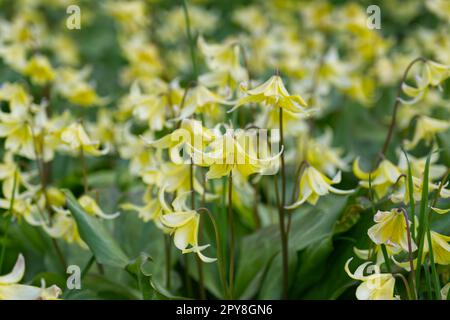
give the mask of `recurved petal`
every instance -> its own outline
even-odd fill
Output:
[[[22,254],[19,254],[18,258],[13,269],[10,273],[3,276],[0,276],[0,286],[6,284],[12,284],[17,283],[23,278],[25,271],[25,260]]]

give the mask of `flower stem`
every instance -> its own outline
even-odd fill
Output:
[[[429,183],[429,169],[430,163],[431,153],[427,156],[424,172],[422,189],[422,193],[420,205],[419,219],[418,242],[417,269],[416,267],[416,283],[419,287],[420,284],[420,280],[422,261],[426,231],[428,227],[428,221],[427,217],[426,210],[428,206],[428,199],[429,189],[428,191]]]
[[[6,225],[2,241],[2,248],[0,256],[0,275],[1,273],[5,254],[6,250],[6,240],[8,232],[11,222],[12,218],[6,220]],[[15,171],[14,174],[13,186],[12,190],[12,194],[9,207],[8,213],[12,215],[13,209],[14,208],[15,196],[17,185],[17,171]]]
[[[233,180],[232,171],[230,171],[228,178],[228,222],[229,226],[230,244],[229,270],[229,291],[230,299],[233,299],[234,275],[235,251],[235,237],[234,222],[233,207],[232,209],[233,201],[232,195],[233,191]]]
[[[402,89],[402,84],[406,81],[409,72],[414,65],[418,62],[426,62],[427,60],[422,57],[418,57],[411,62],[407,67],[399,84],[394,105],[393,112],[389,129],[377,162],[378,163],[380,162],[386,153],[392,138],[393,133],[395,128],[398,108],[400,104],[399,98],[401,97]]]
[[[226,277],[225,265],[222,253],[222,245],[218,227],[214,217],[210,211],[206,208],[199,208],[198,211],[205,211],[207,214],[213,226],[215,234],[216,242],[216,248],[217,254],[218,266],[220,277],[222,284],[225,298],[226,297],[230,296],[229,295],[227,286]]]
[[[166,286],[167,290],[171,291],[171,242],[170,237],[166,234],[163,235],[164,238],[165,250],[166,276]]]
[[[388,254],[387,251],[385,244],[381,244],[381,248],[382,252],[385,262],[387,270],[390,273],[392,273],[392,269],[390,263],[390,259]]]
[[[192,62],[193,74],[196,81],[198,77],[198,72],[196,59],[194,47],[193,39],[191,31],[191,27],[189,15],[188,8],[186,0],[183,0],[183,9],[186,27],[186,32],[189,44],[191,59]]]
[[[87,194],[88,192],[89,187],[88,186],[88,180],[87,175],[88,177],[87,171],[87,167],[84,152],[84,150],[82,146],[80,146],[80,160],[82,168],[83,178],[84,193]]]
[[[414,266],[412,252],[412,237],[410,228],[408,215],[405,209],[404,208],[400,208],[404,216],[405,221],[406,225],[407,234],[408,246],[409,261],[410,267],[410,278],[412,282],[413,286],[414,298],[417,299],[417,295],[416,284],[414,274]]]
[[[437,300],[441,300],[440,291],[441,290],[439,282],[439,278],[437,273],[435,264],[434,255],[432,244],[431,232],[428,223],[428,227],[426,232],[429,250],[429,259],[431,267],[431,271],[432,281],[434,287],[435,295]]]
[[[288,239],[286,231],[285,218],[285,209],[286,185],[285,168],[284,147],[283,124],[283,110],[280,106],[279,111],[279,118],[280,140],[280,147],[284,149],[281,155],[281,194],[279,206],[278,210],[279,214],[279,222],[282,252],[283,277],[282,296],[283,300],[288,298],[288,287],[289,283],[288,274],[289,270],[288,261]]]
[[[204,278],[203,267],[202,262],[198,256],[196,260],[197,262],[197,266],[199,281],[199,294],[201,299],[204,300],[206,297],[204,283]],[[192,157],[191,156],[190,167],[190,182],[191,204],[191,209],[195,211],[196,203],[194,185],[194,161]],[[200,226],[199,229],[201,230]]]

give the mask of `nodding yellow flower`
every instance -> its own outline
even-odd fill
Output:
[[[22,85],[15,83],[4,83],[0,88],[0,101],[5,101],[9,103],[10,113],[19,116],[26,116],[28,113],[33,99],[31,95],[26,91]]]
[[[154,221],[157,227],[165,232],[171,231],[163,225],[160,218],[162,214],[162,207],[158,197],[153,197],[151,191],[150,187],[144,195],[143,200],[144,206],[140,206],[129,203],[125,203],[121,205],[122,210],[137,211],[139,218],[145,222]]]
[[[389,196],[390,200],[395,203],[404,202],[402,203],[408,204],[411,200],[409,196],[409,184],[407,180],[407,176],[405,176],[405,179],[401,179],[398,184],[399,185],[398,189]],[[412,176],[413,186],[413,201],[416,202],[421,200],[423,185],[423,180],[419,178]],[[439,186],[430,182],[428,185],[430,192],[434,190],[438,189]],[[442,191],[446,190],[442,188],[441,195],[445,195]]]
[[[133,116],[140,121],[148,121],[149,127],[153,130],[162,130],[166,122],[166,101],[159,96],[160,95],[143,93],[138,83],[139,82],[134,82],[130,89],[130,93],[128,97],[128,105],[131,106]]]
[[[184,105],[180,112],[179,119],[185,119],[197,113],[202,113],[210,116],[211,117],[216,118],[218,107],[221,104],[229,104],[226,99],[215,93],[202,85],[197,85],[197,86],[189,90],[186,97]]]
[[[277,154],[273,156],[268,156],[268,149],[262,141],[258,151],[257,146],[257,138],[256,134],[250,134],[242,130],[235,130],[227,129],[225,133],[221,135],[217,134],[215,140],[208,145],[205,152],[194,148],[194,163],[201,166],[210,167],[205,177],[208,179],[217,179],[221,177],[229,175],[233,170],[233,174],[240,174],[245,180],[251,175],[257,173],[264,175],[274,175],[278,170],[278,161],[283,149]]]
[[[226,41],[222,44],[207,44],[203,38],[204,37],[199,37],[197,43],[200,50],[205,57],[208,68],[212,71],[202,75],[199,78],[199,82],[209,87],[230,88],[234,88],[240,82],[246,80],[247,74],[245,70],[240,64],[240,48],[237,42],[233,40]]]
[[[441,299],[445,301],[446,300],[448,300],[448,296],[450,289],[450,282],[449,282],[441,289],[440,294],[441,292]]]
[[[88,249],[88,247],[85,243],[81,238],[77,225],[69,210],[66,210],[60,207],[52,207],[54,214],[51,219],[52,219],[51,224],[42,224],[43,228],[48,235],[53,238],[59,238],[63,239],[69,243],[75,243],[79,245],[82,249]]]
[[[0,277],[0,300],[53,300],[58,298],[62,292],[60,288],[55,285],[47,288],[45,286],[45,282],[42,280],[42,288],[32,286],[19,284],[25,273],[25,260],[22,254],[20,254],[11,272]]]
[[[368,235],[373,242],[378,245],[384,244],[394,248],[400,248],[407,252],[409,251],[408,246],[408,238],[406,221],[402,210],[394,208],[390,211],[379,211],[375,214],[374,219],[375,225],[368,229]],[[412,239],[411,240],[412,251],[414,251],[418,248]],[[408,219],[408,223],[410,226],[410,222]]]
[[[407,159],[404,152],[398,152],[399,158],[398,167],[404,175],[408,175],[408,161],[411,168],[412,173],[413,177],[422,178],[425,170],[427,156],[419,158],[413,156],[407,153]],[[443,176],[447,169],[446,165],[441,165],[436,163],[439,159],[439,152],[433,152],[430,157],[429,176],[430,180],[435,180]]]
[[[376,259],[376,265],[381,266],[381,264],[385,263],[385,260],[383,252],[381,248],[381,245],[375,245],[374,248],[368,249],[359,249],[355,247],[354,246],[353,251],[357,257],[363,260],[371,260],[373,255],[375,255]],[[394,257],[392,256],[401,252],[400,248],[390,246],[386,246],[386,251],[388,255],[388,257]]]
[[[89,214],[93,216],[96,216],[105,219],[114,219],[120,215],[120,211],[112,214],[105,214],[94,199],[91,197],[87,195],[82,195],[78,200],[79,203],[82,208]]]
[[[433,250],[434,258],[435,263],[442,265],[450,265],[450,236],[446,236],[433,231],[431,231],[431,241]],[[424,241],[424,253],[429,252],[429,248],[428,241]]]
[[[101,143],[97,141],[92,141],[87,134],[83,127],[80,123],[77,122],[72,124],[61,132],[61,141],[71,150],[75,152],[82,152],[88,155],[96,156],[105,155],[108,151],[107,149],[101,150],[99,148]]]
[[[430,0],[425,2],[425,5],[427,8],[429,10],[439,17],[446,20],[449,24],[450,22],[450,4],[445,0]],[[448,284],[447,284],[447,288],[450,285]],[[447,299],[442,299],[445,300]],[[448,292],[448,288],[447,289]]]
[[[138,31],[146,26],[149,22],[149,17],[146,9],[146,5],[144,1],[116,1],[112,2],[106,2],[105,7],[106,11],[111,15],[124,30],[126,32],[130,32],[130,33]]]
[[[55,73],[50,63],[46,57],[42,55],[34,55],[28,62],[25,66],[23,70],[24,74],[30,77],[33,82],[39,85],[44,85],[51,82],[55,79]]]
[[[36,205],[33,205],[32,201],[32,197],[30,196],[30,192],[24,192],[20,194],[16,194],[14,201],[14,206],[13,206],[11,214],[20,220],[22,217],[29,224],[33,226],[39,226],[43,224],[42,219],[38,213],[38,209]],[[3,198],[0,199],[0,208],[8,211],[12,200],[10,196],[12,195],[9,189],[9,195],[7,195]]]
[[[356,177],[361,180],[360,183],[361,186],[368,189],[370,184],[375,191],[376,195],[380,198],[386,195],[390,187],[395,184],[401,175],[400,170],[393,164],[389,160],[385,159],[381,162],[376,170],[371,173],[367,173],[361,170],[359,164],[359,157],[354,160],[353,166],[353,171]]]
[[[180,194],[191,190],[191,181],[190,176],[191,168],[191,164],[178,164],[169,161],[160,163],[156,166],[144,168],[140,174],[142,179],[146,185],[151,186],[164,187],[167,192],[175,192]],[[194,191],[202,195],[205,191],[202,185],[194,174],[193,181],[193,187]],[[206,193],[205,196],[206,200],[212,199],[213,195]],[[195,173],[195,166],[194,171]]]
[[[425,142],[429,145],[432,141],[436,134],[447,131],[450,127],[450,121],[446,120],[442,120],[431,118],[427,116],[422,115],[417,119],[416,126],[413,138],[410,142],[410,140],[405,141],[405,147],[409,150],[414,148],[421,140],[425,140]]]
[[[433,231],[430,231],[432,247],[433,248],[434,262],[441,265],[450,265],[450,245],[448,242],[450,241],[450,237],[438,233]],[[399,262],[393,257],[392,257],[395,264],[407,271],[411,271],[410,265],[410,261],[403,262]],[[428,241],[425,237],[424,243],[423,254],[422,259],[425,260],[426,256],[429,252],[429,246]],[[415,269],[417,264],[417,259],[413,259],[413,265]]]
[[[413,104],[417,102],[423,98],[428,92],[430,86],[438,86],[445,80],[450,77],[450,67],[442,64],[427,60],[424,64],[421,75],[416,75],[416,86],[411,86],[405,83],[402,84],[402,89],[406,96],[407,96],[413,99],[409,100],[400,99],[401,102],[405,104]]]
[[[371,265],[371,262],[366,262],[359,266],[353,275],[349,269],[349,265],[353,258],[350,258],[346,263],[344,268],[346,272],[351,278],[363,282],[358,287],[356,291],[356,296],[358,300],[393,300],[400,299],[396,296],[394,296],[395,279],[393,275],[389,273],[381,273],[380,268],[376,265]],[[364,275],[364,272],[368,267],[372,269],[370,275]]]
[[[57,70],[56,80],[54,84],[56,91],[59,93],[70,102],[76,105],[83,107],[99,106],[103,105],[107,102],[106,98],[99,97],[95,90],[95,87],[90,83],[87,80],[92,68],[86,67],[80,70],[76,70],[72,68],[66,67]]]
[[[239,46],[237,42],[232,40],[227,41],[222,44],[208,44],[201,35],[197,40],[197,44],[201,52],[205,57],[208,68],[214,70],[232,70],[236,68],[240,68]]]
[[[300,95],[290,95],[283,83],[281,77],[275,75],[265,82],[257,87],[249,90],[243,86],[240,87],[246,95],[238,100],[235,106],[227,112],[231,112],[244,104],[255,103],[261,103],[271,107],[278,107],[294,113],[306,113],[307,104]]]
[[[160,218],[163,225],[170,229],[170,233],[174,235],[174,242],[176,247],[181,250],[183,254],[193,252],[197,254],[202,261],[208,263],[216,261],[216,259],[204,256],[201,252],[209,246],[209,244],[200,246],[198,244],[198,232],[200,219],[200,215],[195,210],[191,210],[187,207],[186,202],[187,196],[191,193],[187,192],[181,194],[174,200],[171,207],[165,202],[165,189],[164,187],[159,190],[159,199],[164,212],[165,212]]]
[[[338,172],[332,180],[323,174],[318,170],[309,164],[308,166],[304,171],[300,180],[299,189],[299,194],[298,199],[295,203],[291,205],[286,207],[286,209],[294,209],[298,207],[305,202],[315,205],[320,197],[331,193],[329,192],[342,195],[347,194],[354,192],[354,190],[341,190],[333,187],[330,185],[340,183],[341,179],[341,171]]]
[[[160,74],[164,65],[160,56],[158,47],[148,41],[146,37],[139,34],[135,36],[123,38],[120,44],[123,52],[130,64],[122,71],[121,80],[124,84],[129,84],[135,81],[143,81],[151,79]]]
[[[9,66],[13,69],[20,72],[25,66],[27,62],[26,57],[27,52],[25,47],[20,44],[16,44],[4,45],[0,42],[0,56],[5,64]]]
[[[306,136],[300,138],[298,146],[299,153],[302,157],[303,160],[305,160],[314,167],[328,175],[334,175],[339,170],[345,171],[349,169],[348,163],[348,159],[342,159],[343,149],[341,148],[336,148],[332,147],[333,133],[329,127],[324,133],[324,134],[316,138],[310,138]]]
[[[193,154],[192,147],[202,150],[204,146],[214,140],[215,136],[210,130],[202,126],[201,121],[190,119],[183,119],[179,128],[175,130],[171,133],[155,141],[145,141],[148,145],[160,149],[168,149],[171,160],[175,163],[180,164],[185,162],[180,156],[180,152],[183,148],[191,155]]]

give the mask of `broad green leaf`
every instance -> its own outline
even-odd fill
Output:
[[[113,267],[124,268],[129,264],[130,260],[120,247],[101,221],[87,214],[80,206],[70,191],[64,190],[66,197],[67,205],[76,221],[81,237],[89,247],[99,263]]]
[[[314,243],[332,235],[335,223],[339,217],[346,203],[347,197],[328,196],[321,199],[317,206],[306,206],[292,212],[293,217],[289,241],[290,252],[294,252],[302,250]],[[239,258],[239,265],[236,280],[236,297],[240,297],[245,291],[248,296],[247,289],[255,278],[260,277],[260,273],[264,272],[265,267],[273,255],[277,254],[281,249],[279,231],[278,225],[273,225],[260,229],[255,233],[244,238],[242,242]],[[274,260],[280,260],[280,255]]]

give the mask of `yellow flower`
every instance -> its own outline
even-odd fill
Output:
[[[197,86],[189,90],[187,94],[186,100],[183,107],[180,112],[179,119],[185,119],[191,116],[196,113],[201,113],[214,117],[220,103],[221,104],[230,104],[225,99],[202,85],[197,85]]]
[[[257,173],[264,175],[274,175],[278,170],[278,160],[283,150],[274,156],[268,156],[268,148],[261,142],[259,150],[257,148],[257,136],[246,131],[227,129],[225,133],[221,135],[216,135],[216,139],[208,145],[205,152],[194,148],[194,163],[203,166],[210,167],[206,175],[207,179],[217,179],[221,177],[229,175],[233,170],[233,174],[240,174],[245,179],[251,175]]]
[[[135,32],[143,28],[148,24],[149,20],[145,2],[143,1],[115,1],[113,2],[106,2],[105,7],[106,11],[123,27],[125,31],[130,33]]]
[[[29,111],[29,107],[31,106],[33,98],[27,92],[22,85],[15,83],[4,83],[0,88],[0,101],[6,101],[9,103],[10,113],[19,116],[25,116]]]
[[[33,82],[39,85],[44,85],[54,80],[55,78],[55,73],[50,63],[46,57],[42,55],[34,55],[30,60],[25,67],[23,71],[25,75],[29,76]]]
[[[183,148],[192,156],[192,146],[197,149],[202,150],[204,146],[215,138],[212,132],[208,129],[202,126],[201,122],[197,120],[187,119],[183,119],[179,128],[175,130],[171,133],[155,141],[149,141],[145,140],[148,145],[160,149],[168,149],[171,160],[178,165],[186,162],[180,156],[180,152]]]
[[[151,130],[161,130],[166,124],[166,107],[167,103],[166,99],[163,99],[161,95],[143,93],[138,83],[134,82],[130,89],[130,93],[128,97],[128,102],[132,109],[132,115],[140,121],[147,121]]]
[[[160,218],[162,214],[162,207],[160,203],[159,198],[152,198],[150,187],[149,190],[144,194],[143,198],[144,206],[139,206],[129,203],[125,203],[121,205],[121,209],[132,211],[137,211],[139,218],[145,222],[154,221],[157,227],[164,231],[168,231],[168,229],[162,225]]]
[[[450,237],[438,233],[431,230],[431,241],[433,250],[434,258],[435,263],[442,265],[450,265]],[[425,238],[424,247],[424,253],[429,252],[429,247],[428,242]]]
[[[240,48],[237,42],[233,40],[226,41],[222,44],[207,44],[203,38],[204,37],[199,37],[197,43],[200,50],[205,57],[208,68],[213,71],[201,75],[199,78],[199,82],[209,87],[230,88],[234,88],[240,82],[246,80],[247,74],[245,70],[240,64]]]
[[[46,233],[53,238],[61,238],[70,243],[76,243],[82,248],[87,249],[88,247],[82,239],[79,233],[77,225],[74,219],[71,215],[70,211],[59,207],[52,207],[54,213],[51,224],[43,224],[43,227]]]
[[[403,202],[403,203],[407,204],[410,202],[409,193],[409,184],[405,175],[405,178],[399,181],[398,186],[399,184],[398,190],[397,190],[389,196],[390,200],[395,203]],[[413,201],[415,202],[420,201],[422,194],[423,184],[423,180],[419,178],[412,176],[413,186]],[[430,192],[434,190],[438,189],[438,185],[429,182],[428,187]]]
[[[408,160],[411,167],[412,174],[414,177],[421,178],[425,170],[425,167],[427,156],[419,158],[413,156],[407,153],[407,159],[404,152],[398,152],[399,156],[398,168],[400,169],[403,174],[408,175]],[[443,176],[447,169],[448,168],[444,165],[437,164],[439,157],[439,153],[434,151],[431,155],[430,159],[429,176],[430,180],[435,180]]]
[[[445,80],[450,77],[450,67],[442,64],[427,60],[424,64],[421,74],[416,76],[416,86],[411,86],[405,83],[402,83],[402,89],[405,95],[413,99],[409,100],[400,99],[401,102],[405,104],[413,104],[417,102],[423,98],[428,92],[430,86],[438,86]]]
[[[252,103],[262,103],[268,106],[282,108],[294,113],[306,113],[307,104],[300,95],[290,95],[279,76],[272,76],[269,80],[255,88],[250,90],[242,86],[240,87],[246,95],[238,100],[235,106],[227,112],[232,112],[237,108],[245,104]]]
[[[96,216],[105,219],[113,219],[119,216],[121,212],[117,212],[112,214],[105,214],[94,199],[91,197],[87,195],[82,195],[78,200],[79,203],[82,208],[89,214],[93,216]]]
[[[176,247],[181,250],[183,254],[193,252],[197,253],[197,254],[202,261],[208,263],[216,261],[216,259],[205,256],[200,252],[210,246],[206,245],[198,246],[198,232],[200,219],[200,215],[194,210],[190,210],[185,203],[186,199],[189,194],[188,192],[180,195],[173,201],[172,208],[165,202],[164,195],[164,187],[160,189],[159,196],[160,202],[165,213],[160,218],[163,225],[171,229],[171,232],[174,236],[174,242]]]
[[[389,273],[381,273],[379,267],[376,265],[371,265],[371,262],[366,262],[358,267],[354,274],[351,273],[349,269],[349,265],[353,258],[350,258],[346,263],[344,268],[346,272],[351,278],[363,282],[358,287],[356,291],[356,296],[358,300],[391,300],[398,299],[398,297],[394,295],[395,279],[393,275]],[[364,270],[368,267],[372,268],[370,275],[364,275]]]
[[[342,195],[347,194],[354,192],[354,190],[341,190],[333,187],[330,185],[340,183],[341,179],[341,172],[339,171],[333,179],[330,179],[315,168],[309,165],[304,171],[300,180],[299,189],[299,195],[298,199],[295,203],[285,208],[292,209],[296,208],[305,202],[315,205],[320,197],[331,193],[329,192]]]
[[[409,140],[405,141],[405,147],[409,150],[414,148],[421,140],[425,140],[426,143],[429,144],[431,143],[436,134],[447,131],[450,127],[450,121],[446,120],[442,120],[431,118],[427,116],[421,115],[417,120],[416,126],[413,138],[410,142]]]
[[[376,265],[381,266],[381,264],[385,263],[384,255],[380,245],[375,245],[374,248],[368,249],[359,249],[355,247],[354,246],[353,251],[357,257],[363,260],[371,260],[373,255],[377,256],[376,257]],[[393,255],[397,254],[402,250],[399,248],[394,247],[390,246],[387,246],[386,249],[388,256],[388,257],[393,258]]]
[[[401,209],[393,209],[390,211],[378,211],[374,217],[375,225],[368,229],[368,235],[373,242],[378,245],[384,244],[394,248],[400,248],[407,252],[409,251],[408,246],[408,240],[407,227],[404,215]],[[411,241],[412,251],[416,251],[417,247],[412,239]],[[409,219],[408,224],[410,225]]]
[[[439,17],[446,20],[448,24],[449,22],[450,24],[450,4],[448,1],[444,0],[429,0],[425,2],[425,6],[428,7],[426,8],[435,14]]]
[[[42,288],[26,285],[17,284],[22,280],[25,273],[25,260],[22,254],[20,254],[12,271],[8,274],[0,276],[0,300],[53,300],[58,298],[61,293],[61,289],[54,285],[46,289],[44,281]]]
[[[87,82],[87,78],[92,70],[86,67],[80,70],[76,70],[71,68],[64,68],[58,69],[56,80],[54,85],[57,92],[58,92],[71,103],[83,107],[87,107],[106,104],[107,100],[106,99],[98,96],[93,85]]]
[[[450,290],[450,282],[448,282],[441,290],[441,292],[440,290],[442,300],[448,300],[448,294]]]
[[[360,185],[365,188],[369,189],[369,179],[371,187],[375,190],[376,195],[380,198],[386,195],[388,191],[389,187],[396,183],[401,174],[400,170],[393,164],[388,160],[382,160],[377,169],[371,173],[367,173],[361,170],[359,164],[359,158],[356,158],[353,164],[353,171],[356,177],[361,180]]]
[[[340,158],[343,153],[343,148],[336,148],[332,147],[333,134],[331,129],[329,127],[323,135],[316,138],[300,137],[298,147],[301,157],[314,167],[328,175],[335,175],[337,170],[348,170],[348,160]]]
[[[64,144],[71,150],[77,152],[83,152],[86,154],[94,156],[98,156],[106,154],[108,151],[107,149],[101,150],[99,148],[101,144],[97,141],[92,141],[89,137],[81,124],[77,122],[72,124],[61,132],[61,139]]]

